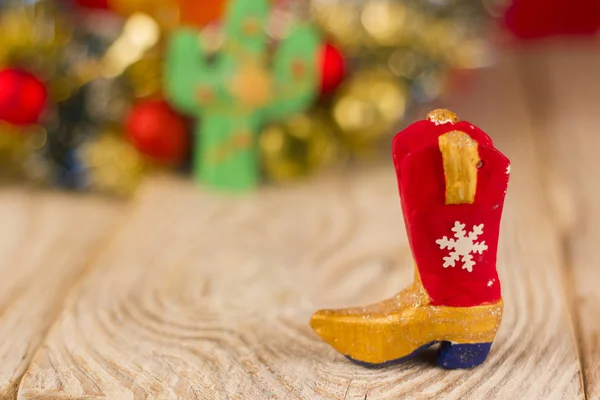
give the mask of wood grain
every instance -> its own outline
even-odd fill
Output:
[[[562,276],[559,232],[552,224],[531,129],[531,122],[512,62],[478,74],[472,90],[446,106],[489,132],[513,162],[513,175],[506,206],[499,256],[499,267],[506,307],[504,320],[488,362],[473,370],[446,371],[435,367],[431,351],[414,360],[386,369],[366,369],[352,364],[318,339],[306,323],[315,308],[362,304],[388,297],[410,282],[413,266],[404,231],[391,160],[382,160],[382,166],[360,171],[347,171],[297,186],[264,189],[246,198],[231,198],[207,194],[184,182],[160,178],[146,185],[128,223],[97,262],[54,326],[21,382],[18,399],[323,399],[535,399],[583,399],[583,387]]]
[[[19,381],[52,322],[60,313],[65,294],[84,271],[89,258],[101,245],[118,212],[119,206],[103,200],[48,193],[42,193],[16,188],[1,188],[0,193],[0,379],[0,399],[14,399]]]
[[[574,322],[577,330],[587,396],[591,399],[600,399],[600,294],[598,290],[600,281],[600,252],[598,248],[600,241],[600,188],[598,181],[600,174],[600,113],[598,109],[600,98],[598,72],[600,68],[600,55],[598,42],[582,41],[578,42],[557,42],[551,47],[540,47],[532,49],[529,56],[522,57],[523,76],[530,82],[533,99],[540,98],[550,99],[538,109],[536,126],[537,142],[547,175],[548,196],[552,201],[556,224],[561,227],[568,278],[572,286],[572,299],[576,318]]]

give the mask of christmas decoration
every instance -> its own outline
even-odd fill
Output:
[[[109,9],[109,0],[75,0],[77,4],[83,7],[95,9]]]
[[[268,179],[278,182],[288,182],[306,176],[315,171],[331,164],[338,158],[340,150],[335,135],[336,129],[332,126],[332,122],[322,115],[310,114],[308,115],[298,115],[279,125],[272,125],[264,129],[260,136],[259,145],[264,170]]]
[[[155,54],[149,53],[144,57],[133,63],[125,70],[124,75],[128,83],[132,93],[132,96],[136,98],[147,98],[161,92],[162,86],[162,60],[159,54]]]
[[[110,149],[124,154],[132,150],[145,161],[182,172],[193,157],[195,175],[212,187],[228,190],[248,190],[264,177],[267,182],[290,182],[337,164],[358,162],[366,156],[376,156],[412,113],[445,92],[450,69],[471,69],[487,64],[487,49],[483,34],[488,16],[482,0],[463,0],[455,2],[411,0],[259,0],[211,1],[179,0],[40,0],[33,2],[0,2],[0,70],[20,70],[0,86],[0,114],[4,119],[0,134],[0,162],[6,178],[28,180],[54,187],[124,193],[131,190],[143,172],[134,161],[116,168],[129,184],[106,184],[106,167],[91,161],[89,148]],[[177,112],[192,116],[194,124],[183,123]],[[166,98],[178,112],[168,111],[165,104],[155,100]]]
[[[332,111],[334,120],[339,128],[346,146],[358,153],[362,153],[373,150],[371,146],[378,143],[383,136],[400,123],[404,116],[408,101],[408,93],[402,82],[398,80],[390,73],[384,70],[364,70],[356,74],[345,83],[336,94],[333,102]]]
[[[177,0],[180,8],[180,24],[188,26],[201,27],[206,25],[221,18],[226,8],[228,0],[211,0],[207,1],[189,0]]]
[[[189,144],[187,121],[171,109],[168,103],[164,100],[143,101],[134,106],[127,119],[127,134],[131,142],[140,152],[161,163],[176,164],[183,160],[187,152]]]
[[[142,13],[152,17],[154,19],[162,26],[167,28],[176,26],[179,18],[179,6],[175,0],[107,0],[110,9],[124,16],[130,16],[136,13]],[[209,3],[205,1],[204,4]]]
[[[269,5],[267,0],[232,0],[224,24],[225,43],[210,64],[203,45],[198,41],[198,31],[181,30],[172,36],[167,62],[166,89],[174,105],[187,114],[196,116],[201,120],[197,128],[197,147],[195,153],[194,173],[197,179],[215,188],[229,190],[246,190],[254,188],[259,180],[258,149],[255,143],[257,134],[264,121],[289,116],[308,107],[315,96],[318,76],[315,62],[320,42],[317,32],[308,24],[298,24],[293,27],[286,38],[278,43],[277,50],[271,55],[273,67],[271,71],[267,69],[267,51],[268,37],[263,29],[268,16]]]
[[[34,182],[38,182],[44,179],[47,172],[47,166],[42,158],[36,151],[40,149],[44,144],[46,140],[47,132],[39,127],[33,126],[22,127],[0,122],[0,178],[4,180],[16,181],[25,179]]]
[[[534,0],[513,0],[505,15],[505,23],[509,30],[521,39],[537,39],[550,36],[573,35],[594,35],[600,28],[600,4],[595,0],[556,0],[552,1]]]
[[[509,176],[509,160],[494,148],[492,141],[484,132],[467,122],[458,122],[454,114],[446,110],[436,110],[428,115],[427,120],[417,122],[396,135],[392,143],[394,161],[406,227],[415,263],[415,282],[392,298],[373,305],[339,310],[322,310],[313,315],[311,325],[325,341],[352,360],[365,365],[378,365],[403,360],[436,343],[441,343],[437,364],[445,368],[471,368],[485,361],[501,320],[503,307],[496,265],[496,258],[501,214]],[[447,239],[453,231],[455,239]]]
[[[332,45],[328,43],[323,48],[320,57],[321,67],[321,94],[326,94],[332,92],[339,86],[343,79],[345,74],[345,62],[343,57],[339,50]]]
[[[77,156],[86,161],[85,172],[88,185],[95,189],[120,195],[128,195],[136,188],[141,178],[144,165],[139,153],[129,144],[113,133],[109,133],[101,135],[96,139],[83,144],[78,152]]]
[[[24,125],[33,124],[37,122],[45,106],[47,97],[47,92],[44,84],[34,75],[26,71],[14,68],[0,70],[0,119],[15,125]]]

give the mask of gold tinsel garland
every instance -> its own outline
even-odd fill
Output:
[[[327,38],[347,57],[348,76],[333,94],[320,98],[312,110],[280,124],[266,126],[258,139],[264,172],[268,180],[279,182],[294,180],[353,157],[377,154],[378,149],[401,125],[414,104],[431,101],[443,92],[447,75],[452,68],[475,68],[485,64],[487,44],[481,37],[487,16],[479,0],[463,0],[452,2],[425,0],[311,0],[307,10]],[[60,108],[86,87],[93,87],[98,96],[84,114],[95,133],[86,138],[73,140],[78,155],[82,162],[81,170],[89,173],[83,186],[123,194],[131,191],[140,179],[145,161],[123,138],[122,115],[134,100],[160,95],[162,83],[162,43],[160,30],[172,24],[155,22],[151,15],[137,14],[134,2],[123,2],[128,17],[121,24],[116,17],[74,18],[71,10],[43,0],[34,5],[3,8],[0,15],[0,66],[17,63],[35,69],[48,83],[53,105],[44,121],[50,121],[48,127],[32,127],[25,129],[45,133],[36,135],[23,135],[24,129],[0,129],[0,163],[16,173],[6,175],[51,179],[48,174],[39,172],[56,168],[44,164],[39,153],[52,144],[59,130],[53,130]],[[285,32],[285,21],[297,18],[303,7],[292,1],[294,5],[275,9],[277,18],[273,38]],[[87,41],[109,42],[106,50],[90,57],[77,56],[78,46],[90,46]],[[219,38],[217,25],[208,25],[204,36],[213,38],[216,44]],[[122,29],[120,34],[111,36],[115,29]],[[78,125],[68,132],[83,130]]]

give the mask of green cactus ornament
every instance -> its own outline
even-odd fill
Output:
[[[197,117],[196,135],[194,158],[194,174],[196,179],[216,189],[228,191],[247,191],[256,187],[259,179],[259,154],[257,146],[257,136],[265,122],[290,116],[307,108],[315,98],[318,90],[319,75],[316,59],[322,44],[317,30],[307,23],[296,24],[278,45],[273,55],[269,56],[269,39],[265,31],[269,12],[269,0],[231,0],[222,26],[224,41],[221,49],[210,59],[197,31],[185,28],[172,33],[168,47],[165,76],[165,90],[172,104],[182,112]]]

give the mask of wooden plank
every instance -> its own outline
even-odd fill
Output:
[[[566,261],[568,279],[572,284],[572,299],[577,319],[575,323],[583,367],[587,397],[600,400],[600,293],[597,286],[600,281],[600,253],[597,246],[600,241],[600,188],[598,181],[600,174],[600,113],[598,109],[600,102],[600,81],[597,74],[600,69],[600,55],[597,42],[584,42],[556,42],[553,46],[533,49],[533,53],[522,59],[524,78],[532,84],[533,100],[546,97],[554,100],[539,108],[536,130],[538,146],[545,169],[549,171],[548,196],[552,201],[557,224],[561,226],[567,256]],[[536,64],[532,64],[532,56],[537,58]]]
[[[168,399],[412,399],[438,397],[448,399],[508,398],[575,399],[583,396],[577,355],[561,275],[559,238],[548,214],[529,119],[512,63],[480,73],[471,93],[453,101],[453,108],[461,115],[488,130],[513,160],[513,180],[507,204],[500,247],[499,264],[506,306],[504,321],[487,363],[473,370],[446,371],[433,366],[431,353],[395,367],[374,370],[355,366],[318,339],[308,326],[308,318],[316,308],[368,303],[393,294],[411,281],[413,265],[405,237],[391,160],[386,160],[380,168],[343,173],[296,186],[264,189],[248,197],[232,198],[204,193],[185,182],[163,179],[146,186],[130,219],[113,244],[96,262],[93,269],[57,322],[23,378],[18,399],[98,398],[107,399],[153,398]]]
[[[120,208],[118,204],[88,197],[33,191],[17,188],[2,188],[0,192],[0,376],[0,399],[15,399],[19,381],[53,321],[60,313],[66,293],[83,273],[90,256],[101,247],[109,228],[113,225]]]
[[[568,304],[564,279],[561,232],[555,224],[551,208],[546,199],[546,172],[539,158],[532,116],[528,111],[531,107],[519,82],[517,66],[513,54],[501,56],[497,68],[484,73],[473,85],[469,98],[456,99],[458,113],[486,130],[493,138],[497,147],[511,158],[511,178],[501,233],[502,237],[499,255],[499,266],[505,301],[505,314],[500,334],[505,334],[505,344],[518,340],[508,352],[501,368],[507,375],[504,387],[497,393],[500,398],[583,398],[580,366],[573,337],[572,317]]]

